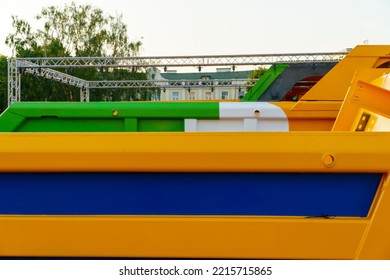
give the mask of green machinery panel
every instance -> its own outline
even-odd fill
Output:
[[[0,117],[0,132],[126,132],[124,131],[138,132],[184,131],[184,119],[219,119],[219,102],[101,102],[79,103],[51,102],[19,102],[11,105]]]
[[[245,95],[241,101],[246,102],[256,102],[272,84],[278,77],[288,66],[287,64],[276,64],[269,68],[260,78],[256,83]]]

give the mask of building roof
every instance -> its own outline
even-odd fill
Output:
[[[225,72],[209,72],[187,73],[161,73],[161,75],[164,79],[171,80],[199,80],[205,78],[207,78],[211,80],[218,79],[245,79],[249,77],[249,76],[253,71],[229,71]]]

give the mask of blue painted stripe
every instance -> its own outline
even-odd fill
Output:
[[[286,173],[0,173],[0,214],[38,214],[61,215],[255,215],[318,216],[322,215],[337,216],[366,216],[372,202],[381,179],[381,174],[367,174],[301,173],[296,174]]]

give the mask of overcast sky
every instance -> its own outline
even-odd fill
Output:
[[[96,0],[92,1],[74,0],[78,4],[89,4],[102,9],[109,14],[122,13],[131,39],[142,39],[143,45],[142,56],[165,55],[247,54],[339,51],[348,47],[353,47],[368,39],[368,44],[390,44],[390,0],[327,0],[323,1],[309,0],[148,0]],[[10,0],[2,3],[0,10],[0,54],[9,56],[11,52],[4,42],[7,35],[12,32],[11,15],[16,15],[34,24],[34,18],[43,8],[52,5],[61,6],[72,1],[48,0]]]

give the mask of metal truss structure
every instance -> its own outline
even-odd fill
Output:
[[[17,58],[9,58],[8,61],[8,105],[11,105],[12,103],[21,101],[21,85],[20,81],[22,73],[28,73],[34,76],[40,77],[66,84],[80,88],[81,101],[89,101],[89,94],[87,86],[88,81],[74,76],[55,70],[48,68],[40,68],[37,64],[27,60],[23,60],[21,61]]]
[[[102,67],[110,67],[114,68],[123,67],[129,68],[134,67],[167,67],[204,66],[222,66],[257,65],[268,65],[286,63],[332,63],[341,60],[347,53],[333,52],[331,53],[308,53],[286,54],[274,54],[244,55],[190,56],[169,56],[165,57],[161,56],[149,57],[69,57],[65,58],[61,57],[49,58],[17,58],[21,63],[20,67],[28,67],[23,65],[23,61],[33,62],[43,68],[79,68]]]
[[[254,79],[229,79],[209,80],[205,80],[202,79],[198,80],[130,80],[108,81],[91,81],[87,82],[89,88],[138,88],[173,88],[182,87],[186,88],[197,87],[239,87],[244,85],[247,86],[251,86],[257,81]]]
[[[241,55],[193,56],[169,56],[165,57],[161,56],[149,57],[63,57],[13,58],[8,59],[8,105],[21,100],[21,90],[20,81],[22,73],[26,73],[74,86],[80,88],[80,97],[81,101],[89,101],[89,90],[93,88],[158,88],[181,87],[218,87],[229,86],[242,87],[247,86],[248,80],[246,79],[218,80],[220,81],[190,80],[185,81],[157,80],[135,81],[134,80],[108,81],[87,81],[71,75],[55,70],[56,69],[89,68],[149,68],[153,67],[162,68],[165,70],[169,67],[185,67],[196,66],[200,71],[202,67],[209,66],[230,66],[234,70],[236,66],[248,66],[282,64],[301,63],[311,63],[315,64],[332,63],[340,61],[348,53],[344,52],[334,52],[330,53],[312,53],[278,54]],[[253,84],[253,80],[248,82]]]
[[[20,95],[21,89],[21,78],[17,65],[17,59],[8,59],[8,105],[10,105],[15,102],[19,102],[21,98],[21,93]]]
[[[25,66],[23,67],[18,67],[19,71],[26,73],[32,74],[33,76],[37,76],[45,78],[66,84],[81,88],[87,86],[87,81],[83,79],[74,76],[61,72],[48,68],[40,68],[37,64],[27,61],[21,61],[21,64]]]

